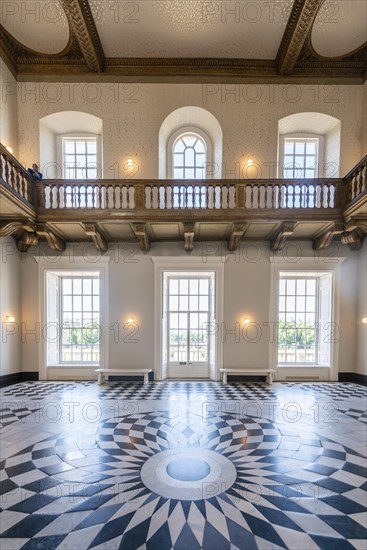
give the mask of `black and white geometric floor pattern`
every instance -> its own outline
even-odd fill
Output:
[[[145,385],[138,382],[134,383],[130,382],[110,382],[100,390],[98,397],[101,399],[129,399],[142,400],[151,399],[155,400],[164,399],[175,399],[175,397],[190,399],[215,399],[219,400],[226,399],[269,399],[277,397],[275,393],[266,383],[250,383],[246,384],[238,383],[233,383],[226,385],[216,382],[188,382],[181,381],[177,382],[156,382]]]
[[[263,549],[296,548],[302,550],[343,550],[363,548],[367,534],[363,521],[366,505],[365,457],[334,441],[312,435],[302,437],[288,425],[277,424],[264,419],[228,415],[203,417],[189,412],[180,414],[154,410],[102,421],[93,441],[81,434],[79,438],[53,435],[23,449],[1,464],[5,474],[2,486],[2,548],[43,549],[97,549],[198,550]]]
[[[25,404],[19,403],[15,403],[11,404],[7,402],[1,406],[0,411],[0,429],[1,429],[17,421],[26,419],[29,415],[33,413],[37,409],[29,409]]]
[[[63,383],[47,382],[26,382],[13,385],[3,391],[4,397],[26,397],[32,399],[38,399],[38,400],[51,397],[54,398],[62,398],[62,394],[66,394],[77,389],[81,386],[88,386],[94,384],[94,382],[82,382],[78,381],[78,383],[71,383],[67,382]]]
[[[350,417],[355,419],[362,423],[367,424],[367,411],[353,408],[346,409],[342,408],[337,409],[343,413]]]
[[[331,398],[337,401],[344,400],[348,398],[359,397],[367,397],[367,388],[361,385],[341,382],[339,383],[315,383],[311,384],[303,383],[287,383],[287,387],[294,387],[299,390]]]

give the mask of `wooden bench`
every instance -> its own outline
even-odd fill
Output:
[[[228,374],[237,375],[265,375],[267,378],[267,383],[271,385],[273,381],[273,376],[275,372],[273,369],[247,369],[224,368],[220,369],[222,376],[223,384],[227,384],[227,378]]]
[[[149,380],[149,373],[152,372],[152,369],[112,369],[95,369],[98,374],[98,384],[100,385],[104,383],[105,379],[112,375],[117,375],[121,376],[130,375],[140,375],[144,377],[144,384],[148,384]]]

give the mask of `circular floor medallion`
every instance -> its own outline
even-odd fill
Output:
[[[219,453],[205,449],[182,448],[184,449],[172,449],[155,454],[144,463],[141,470],[141,478],[146,487],[155,493],[165,497],[183,500],[200,500],[218,495],[229,489],[235,481],[237,476],[236,468],[231,461]]]

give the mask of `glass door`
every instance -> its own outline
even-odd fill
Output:
[[[184,274],[176,273],[167,275],[167,291],[165,309],[167,313],[166,317],[168,374],[168,378],[209,378],[209,370],[211,339],[209,330],[213,314],[212,309],[214,301],[211,296],[214,286],[213,282],[214,274]]]

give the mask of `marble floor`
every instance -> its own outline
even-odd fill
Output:
[[[367,523],[366,440],[366,387],[348,383],[316,384],[230,384],[226,386],[213,382],[184,382],[152,382],[147,387],[137,382],[111,382],[99,387],[95,382],[32,382],[13,385],[1,389],[1,483],[0,546],[2,550],[21,549],[77,549],[220,550],[233,549],[366,550]]]

